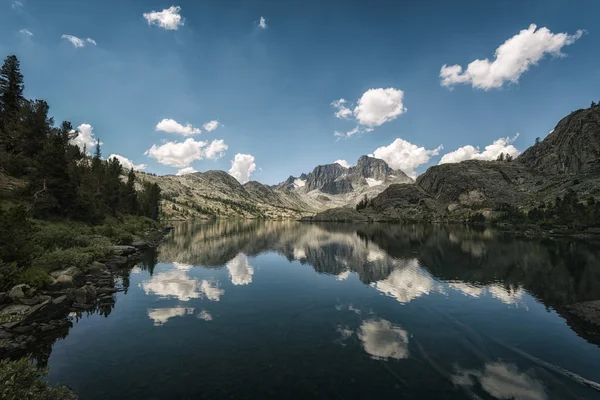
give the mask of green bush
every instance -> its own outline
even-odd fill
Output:
[[[16,263],[7,263],[0,265],[0,291],[6,291],[10,289],[17,284],[18,279],[20,275],[20,271]]]
[[[64,269],[72,266],[81,268],[88,264],[94,260],[94,251],[89,248],[70,248],[66,249],[60,249],[45,253],[33,261],[33,267],[43,269],[47,271],[52,271],[58,269]]]
[[[23,270],[18,277],[17,283],[21,283],[26,284],[32,287],[41,288],[47,285],[52,281],[46,270],[39,268],[32,267]]]
[[[0,393],[0,399],[5,400],[74,400],[78,398],[72,391],[65,387],[53,387],[44,382],[41,378],[47,374],[47,370],[38,366],[26,358],[23,358],[15,361],[4,360],[0,361]]]
[[[43,223],[38,221],[36,225],[39,231],[33,237],[34,242],[46,250],[51,250],[59,248],[80,247],[91,246],[91,241],[90,236],[92,231],[87,227],[79,223]]]

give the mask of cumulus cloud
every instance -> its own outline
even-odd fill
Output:
[[[227,146],[222,140],[213,140],[207,148],[208,141],[196,141],[192,138],[188,138],[183,142],[167,142],[160,146],[154,145],[144,153],[155,159],[162,164],[178,168],[182,168],[186,167],[193,161],[205,159],[217,159],[223,156]]]
[[[443,65],[440,71],[441,85],[449,88],[457,84],[470,84],[475,88],[487,90],[501,87],[506,83],[517,83],[521,75],[527,71],[530,67],[538,64],[547,54],[556,57],[561,57],[565,55],[560,51],[563,47],[572,44],[583,35],[584,31],[578,30],[575,34],[559,33],[555,34],[545,27],[538,29],[535,24],[531,24],[528,29],[521,30],[519,33],[505,41],[501,46],[496,49],[494,60],[484,59],[477,59],[468,64],[466,71],[459,65]]]
[[[240,253],[233,259],[229,261],[226,265],[233,285],[246,285],[251,283],[254,272],[253,267],[248,263],[248,258],[244,253]]]
[[[348,118],[352,116],[352,111],[346,106],[347,102],[345,99],[342,98],[334,101],[330,104],[335,108],[338,110],[333,114],[338,118],[342,119],[344,118]]]
[[[204,129],[208,132],[210,132],[218,128],[221,124],[216,120],[213,120],[208,122],[203,125]]]
[[[508,137],[504,138],[500,138],[496,140],[491,144],[485,147],[484,151],[480,151],[479,147],[468,145],[461,147],[456,150],[443,155],[443,156],[438,164],[453,163],[457,163],[466,160],[484,160],[489,161],[496,160],[501,153],[508,154],[516,158],[520,153],[512,143],[518,138],[519,134],[518,133],[512,138]]]
[[[85,41],[75,36],[71,35],[63,34],[61,38],[64,39],[68,40],[74,47],[79,48],[84,47],[85,45]]]
[[[232,165],[229,171],[229,174],[236,178],[241,184],[247,183],[250,179],[250,175],[256,170],[255,157],[249,154],[240,154],[238,153],[232,161],[231,164]]]
[[[87,38],[86,41],[86,42],[95,46],[97,45],[96,41],[95,40],[91,38]]]
[[[345,160],[341,159],[337,160],[333,163],[336,163],[344,167],[345,168],[349,168],[351,167],[349,163]]]
[[[220,158],[224,155],[226,150],[228,149],[228,145],[221,139],[217,140],[214,140],[208,145],[204,151],[204,158],[209,159],[215,160]]]
[[[409,338],[407,331],[393,325],[388,321],[384,319],[372,319],[374,320],[363,321],[356,334],[362,342],[364,350],[375,359],[387,360],[388,358],[401,359],[407,358],[409,354],[408,345]]]
[[[334,136],[341,138],[348,138],[358,133],[371,132],[376,127],[393,120],[407,111],[403,103],[404,95],[404,91],[394,88],[380,88],[376,89],[370,89],[363,93],[352,111],[351,106],[345,99],[341,98],[330,103],[336,110],[334,114],[335,118],[346,119],[353,118],[359,125],[352,130],[345,133],[340,131],[335,131]]]
[[[401,170],[410,177],[414,179],[416,175],[415,169],[429,161],[431,157],[436,156],[443,147],[441,145],[435,149],[428,150],[423,147],[419,147],[402,139],[398,138],[389,145],[377,148],[371,156],[385,160],[391,168]]]
[[[181,7],[177,6],[172,6],[167,9],[163,9],[163,10],[159,12],[155,11],[148,13],[143,13],[143,16],[147,21],[149,25],[155,25],[161,28],[169,30],[177,30],[179,27],[185,25],[180,14]]]
[[[156,125],[155,130],[170,133],[178,134],[186,136],[197,134],[201,134],[203,132],[198,128],[194,128],[191,124],[183,125],[172,119],[163,119]]]
[[[140,171],[146,169],[147,165],[145,164],[134,164],[132,161],[125,157],[118,154],[112,154],[107,158],[108,160],[113,159],[113,158],[118,160],[125,170],[129,170],[132,168],[137,171]]]
[[[196,170],[192,167],[187,167],[177,171],[176,176],[180,176],[189,174],[194,173],[199,171]]]
[[[97,143],[97,139],[94,135],[92,125],[85,123],[78,126],[76,131],[70,133],[76,133],[76,136],[71,140],[71,144],[76,145],[80,148],[81,152],[85,148],[88,153],[95,147]],[[99,143],[102,144],[102,142]]]
[[[261,16],[259,21],[258,26],[263,29],[265,29],[269,26],[266,23],[266,19],[262,16]]]
[[[376,89],[370,89],[363,94],[359,100],[353,112],[357,120],[360,124],[372,127],[379,126],[396,118],[406,112],[403,102],[404,94],[402,90],[391,88],[385,89],[380,88]]]
[[[31,37],[35,35],[30,31],[27,29],[22,29],[18,31],[20,32],[19,33],[27,37]]]

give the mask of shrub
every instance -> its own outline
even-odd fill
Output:
[[[26,358],[22,358],[15,361],[4,360],[0,361],[0,388],[0,399],[7,400],[74,400],[78,398],[72,391],[65,387],[53,387],[44,382],[41,378],[47,374],[47,370],[38,366]]]
[[[40,268],[49,271],[71,267],[72,266],[80,268],[90,263],[95,258],[93,248],[70,248],[66,249],[58,249],[44,254],[34,260],[32,265],[36,268]]]
[[[18,283],[23,283],[36,288],[41,288],[47,285],[52,281],[46,270],[39,268],[32,267],[34,268],[27,268],[21,272],[18,278]]]
[[[9,263],[5,264],[0,264],[0,291],[7,291],[15,285],[18,280],[20,274],[20,270],[18,268],[16,263]]]

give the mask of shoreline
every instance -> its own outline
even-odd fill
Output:
[[[53,272],[49,275],[53,278],[52,284],[38,290],[25,284],[17,284],[9,291],[0,295],[0,315],[5,320],[0,320],[0,360],[26,356],[34,349],[46,345],[67,334],[72,324],[68,317],[72,313],[79,313],[104,307],[112,307],[115,303],[114,294],[125,289],[117,286],[118,273],[139,263],[148,252],[156,248],[168,233],[172,231],[172,227],[168,226],[151,230],[146,233],[147,240],[140,240],[128,245],[112,245],[108,253],[81,268],[71,267]]]

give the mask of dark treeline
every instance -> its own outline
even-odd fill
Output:
[[[600,233],[600,202],[598,202],[592,197],[585,200],[580,200],[574,191],[570,190],[563,197],[557,196],[555,201],[544,202],[540,203],[528,211],[523,211],[515,207],[508,205],[500,207],[501,215],[493,221],[500,223],[504,223],[517,226],[527,226],[538,227],[544,229],[553,229],[573,231],[585,231],[595,233]],[[482,223],[487,219],[480,213],[474,215],[470,218],[471,222]]]
[[[0,168],[5,174],[26,180],[27,185],[19,195],[24,201],[22,205],[28,216],[43,219],[54,217],[67,218],[97,224],[102,222],[106,216],[135,215],[146,216],[156,220],[159,214],[160,189],[157,185],[141,181],[141,190],[136,190],[136,176],[133,170],[126,172],[117,159],[103,160],[99,140],[96,145],[92,156],[72,142],[78,134],[70,122],[64,121],[56,128],[53,118],[48,116],[49,106],[44,100],[28,100],[23,95],[24,85],[19,62],[15,56],[8,56],[0,69]]]

